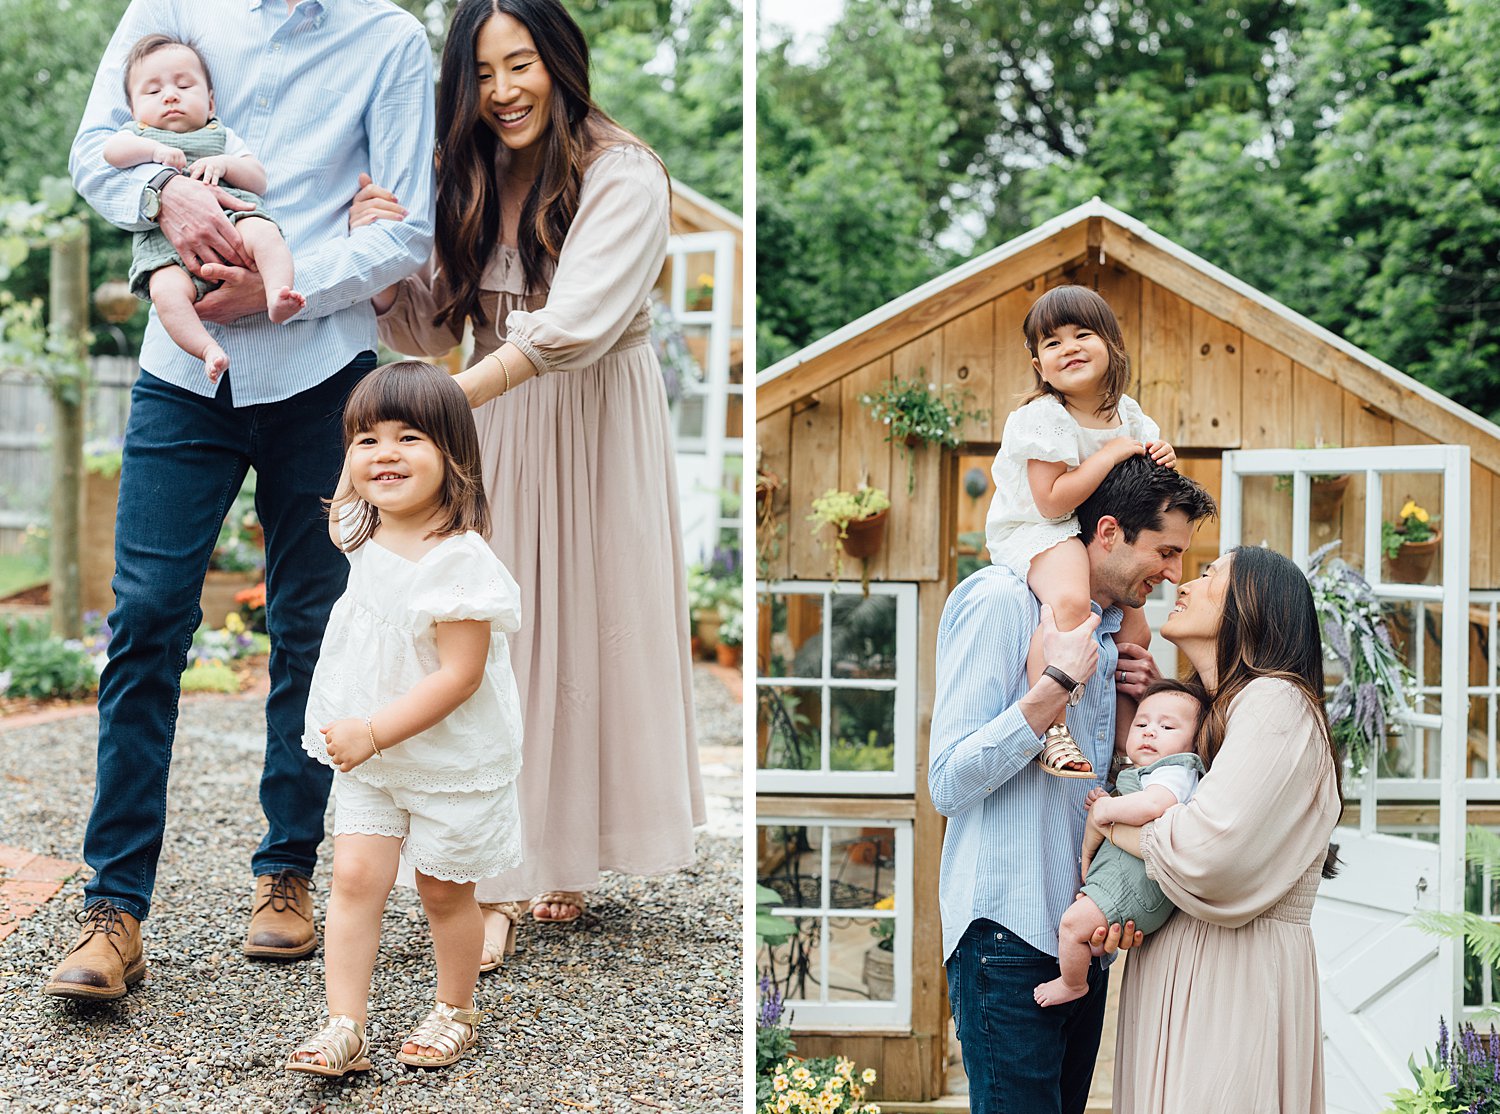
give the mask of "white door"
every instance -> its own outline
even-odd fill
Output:
[[[1291,488],[1291,557],[1306,568],[1310,541],[1310,476],[1347,473],[1362,478],[1364,522],[1344,521],[1346,554],[1358,559],[1382,603],[1440,611],[1440,682],[1416,712],[1399,720],[1421,755],[1415,769],[1395,776],[1345,772],[1345,797],[1360,804],[1358,828],[1340,827],[1334,836],[1345,864],[1340,876],[1321,885],[1312,920],[1319,965],[1326,1097],[1331,1114],[1373,1114],[1386,1109],[1385,1095],[1412,1082],[1407,1059],[1425,1062],[1424,1050],[1433,1047],[1439,1016],[1451,1023],[1463,1012],[1462,947],[1413,928],[1411,914],[1429,910],[1456,912],[1464,908],[1465,768],[1467,721],[1469,550],[1469,463],[1467,446],[1399,446],[1355,449],[1235,451],[1224,454],[1223,549],[1240,543],[1246,477],[1283,477]],[[1380,548],[1387,487],[1394,498],[1413,475],[1441,488],[1444,536],[1439,584],[1387,584]],[[1380,830],[1379,802],[1437,802],[1439,830],[1437,844]],[[1428,636],[1425,617],[1415,641]]]
[[[722,494],[735,477],[725,477],[725,458],[742,454],[742,439],[726,429],[730,395],[743,393],[743,384],[730,382],[731,345],[734,330],[733,309],[735,298],[735,237],[728,231],[672,235],[667,245],[671,274],[668,302],[673,316],[700,356],[704,374],[701,382],[689,379],[682,382],[682,395],[673,406],[673,425],[683,540],[687,562],[707,561],[719,543],[722,529],[739,530],[739,517],[726,518],[721,514]]]

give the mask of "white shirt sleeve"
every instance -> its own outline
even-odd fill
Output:
[[[232,157],[253,156],[246,143],[230,128],[222,124],[225,136],[225,155]]]
[[[1149,787],[1165,787],[1177,797],[1179,803],[1186,803],[1192,797],[1199,781],[1199,775],[1192,769],[1182,766],[1166,766],[1158,770],[1142,776],[1141,783],[1143,790]]]

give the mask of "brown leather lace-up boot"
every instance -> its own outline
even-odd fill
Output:
[[[119,999],[146,974],[146,969],[139,920],[105,900],[89,906],[77,916],[83,927],[77,942],[57,967],[42,989],[48,995],[89,1001]]]
[[[287,871],[259,876],[256,881],[249,927],[242,952],[251,959],[294,960],[311,955],[318,945],[314,924],[313,885],[309,878]]]

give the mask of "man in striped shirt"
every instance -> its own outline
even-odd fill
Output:
[[[983,568],[958,585],[946,604],[938,632],[937,681],[930,745],[929,788],[935,807],[948,818],[941,863],[940,898],[950,998],[969,1080],[970,1108],[976,1114],[1015,1110],[1033,1114],[1080,1114],[1085,1107],[1100,1037],[1106,993],[1105,958],[1090,967],[1089,994],[1063,1006],[1044,1009],[1033,999],[1032,988],[1058,976],[1056,925],[1081,886],[1079,859],[1088,790],[1104,784],[1114,751],[1116,682],[1122,694],[1137,695],[1159,674],[1146,648],[1114,644],[1123,607],[1140,607],[1161,580],[1177,582],[1195,523],[1216,512],[1212,498],[1192,480],[1137,455],[1117,465],[1077,511],[1089,561],[1093,615],[1077,629],[1061,633],[1021,579],[1001,565]],[[1098,774],[1094,780],[1051,777],[1035,763],[1044,732],[1065,709],[1068,727]],[[1027,651],[1039,625],[1050,670],[1035,686],[1027,681]],[[1100,932],[1094,941],[1110,953],[1136,940],[1132,924]]]
[[[221,524],[250,467],[257,472],[256,505],[266,544],[267,621],[271,647],[265,762],[259,794],[268,829],[251,859],[253,915],[241,949],[252,958],[296,960],[316,950],[311,884],[331,775],[300,747],[308,685],[330,609],[344,587],[348,565],[330,542],[320,500],[332,494],[343,461],[341,411],[350,389],[375,366],[376,330],[370,296],[421,267],[432,243],[433,84],[430,47],[421,23],[394,4],[364,0],[131,0],[104,55],[70,155],[73,181],[90,206],[123,230],[160,227],[192,272],[222,285],[198,302],[198,313],[232,362],[218,384],[167,336],[154,311],[147,328],[126,431],[117,522],[109,662],[101,677],[96,791],[83,853],[95,873],[85,886],[84,931],[43,988],[49,995],[88,1000],[119,998],[146,973],[139,922],[148,916],[165,826],[168,776],[182,673],[199,612],[199,594]],[[221,209],[243,207],[215,188],[158,163],[116,170],[101,156],[106,141],[131,121],[121,74],[131,44],[155,32],[168,34],[197,48],[213,81],[215,115],[263,157],[269,181],[263,195],[293,252],[304,309],[283,324],[270,322],[261,278],[247,270],[237,233]],[[348,230],[348,208],[362,171],[395,190],[409,210],[406,218]]]

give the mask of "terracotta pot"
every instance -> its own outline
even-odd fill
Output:
[[[852,521],[847,524],[842,542],[843,551],[851,557],[867,559],[875,555],[879,550],[883,540],[888,508],[862,519]]]
[[[1431,569],[1441,542],[1442,537],[1440,532],[1424,542],[1403,542],[1396,557],[1386,559],[1386,566],[1391,581],[1402,583],[1421,583],[1425,581]]]
[[[904,438],[904,443],[907,449],[913,449],[923,443],[923,438],[914,433],[909,433]]]
[[[742,656],[742,647],[738,645],[729,645],[720,641],[716,646],[715,653],[718,664],[727,668],[740,668]]]
[[[721,617],[716,609],[708,608],[694,612],[695,628],[696,636],[704,653],[710,654],[718,644],[718,631],[722,621]]]
[[[1346,474],[1324,481],[1314,480],[1310,481],[1310,517],[1316,521],[1326,521],[1332,519],[1337,513],[1351,479],[1350,475]]]
[[[873,944],[865,953],[863,965],[863,979],[867,992],[872,1000],[894,1000],[894,956],[892,951],[887,951]]]

